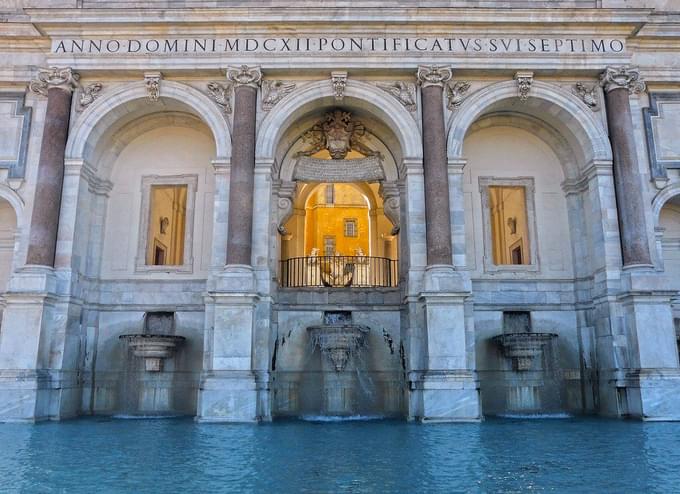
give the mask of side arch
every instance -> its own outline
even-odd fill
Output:
[[[25,221],[24,214],[24,202],[20,196],[11,188],[4,184],[0,184],[0,197],[8,202],[12,207],[14,211],[16,218],[17,225],[17,230],[21,229],[24,225]]]
[[[605,129],[596,119],[591,110],[575,96],[554,85],[540,81],[534,81],[527,101],[521,103],[517,97],[517,86],[515,81],[505,81],[488,86],[469,96],[449,120],[447,144],[449,160],[463,159],[463,141],[470,127],[483,115],[501,111],[511,111],[518,115],[528,115],[545,122],[563,135],[576,155],[582,167],[593,161],[612,161],[612,155],[610,143]],[[569,175],[579,175],[575,169]]]
[[[663,189],[659,191],[652,201],[652,206],[654,222],[654,226],[658,226],[659,218],[662,209],[665,204],[671,199],[676,196],[680,195],[680,183],[673,183],[668,185]]]
[[[394,98],[379,88],[361,81],[348,80],[342,105],[360,107],[388,125],[398,139],[403,158],[422,159],[422,149],[420,128],[412,115]],[[285,130],[300,120],[309,112],[317,109],[321,106],[332,106],[337,104],[330,81],[322,80],[307,85],[288,95],[275,106],[262,122],[257,136],[256,149],[258,160],[275,160],[276,147]]]
[[[218,107],[204,94],[189,85],[173,81],[162,81],[159,100],[160,108],[148,103],[148,94],[145,84],[141,81],[137,83],[123,85],[105,93],[87,108],[76,122],[69,136],[66,148],[66,159],[90,161],[99,140],[111,129],[122,126],[131,120],[159,110],[164,111],[184,111],[198,116],[210,129],[214,137],[216,149],[216,159],[229,159],[231,155],[231,141],[227,122]]]

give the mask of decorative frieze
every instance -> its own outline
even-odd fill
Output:
[[[150,102],[158,102],[160,95],[160,88],[162,77],[162,73],[158,72],[150,72],[144,74],[144,78],[145,84],[147,91],[148,98]]]
[[[419,66],[416,74],[419,85],[424,88],[431,86],[438,86],[442,87],[451,79],[453,74],[451,68],[446,66],[428,65],[430,66],[422,65]]]
[[[333,88],[334,96],[336,101],[342,101],[344,98],[344,94],[347,82],[347,72],[331,72],[331,83]]]
[[[599,111],[600,107],[597,86],[595,85],[587,85],[581,82],[577,82],[574,87],[574,91],[580,98],[591,110],[595,111]]]
[[[518,89],[518,96],[521,101],[525,101],[528,99],[529,95],[533,82],[533,72],[517,72],[514,77],[517,83]]]
[[[646,90],[646,84],[641,78],[639,68],[630,66],[622,66],[618,67],[607,67],[604,72],[600,75],[600,84],[607,93],[615,89],[624,88],[628,90],[630,94],[637,94]]]
[[[262,72],[260,66],[254,66],[242,65],[239,67],[231,67],[227,69],[226,74],[227,80],[231,82],[236,86],[248,86],[256,88],[260,86],[262,79]]]
[[[387,82],[380,82],[375,85],[381,89],[392,95],[396,99],[410,112],[415,112],[417,108],[416,99],[416,88],[414,83],[399,81]]]
[[[59,88],[71,92],[78,86],[79,74],[75,72],[69,67],[60,68],[58,67],[52,67],[48,68],[39,68],[36,78],[29,83],[29,89],[33,92],[46,97],[49,89],[54,88]]]
[[[95,101],[103,87],[102,83],[98,82],[90,84],[86,86],[81,87],[80,92],[78,99],[78,105],[77,110],[82,111],[91,104]]]
[[[453,111],[459,107],[462,103],[465,95],[472,85],[466,81],[450,81],[446,84],[447,106],[448,110]]]
[[[225,114],[228,114],[232,112],[231,96],[233,85],[231,82],[222,83],[215,81],[210,81],[207,85],[208,94],[222,109]]]
[[[287,95],[291,93],[296,88],[296,84],[291,82],[286,82],[278,80],[266,80],[262,82],[262,109],[265,111],[269,111],[281,100]]]

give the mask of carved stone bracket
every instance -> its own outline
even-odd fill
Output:
[[[266,80],[262,82],[262,109],[265,111],[269,111],[281,100],[287,95],[291,93],[296,88],[296,84],[291,82],[286,82],[278,80]]]
[[[78,102],[77,111],[82,111],[91,104],[95,101],[103,87],[102,83],[97,82],[81,87],[79,98],[78,97]]]
[[[220,106],[225,114],[228,114],[232,112],[231,97],[231,93],[234,85],[230,82],[222,83],[216,81],[212,81],[207,84],[208,93],[213,100]]]
[[[517,83],[518,87],[518,96],[521,101],[525,101],[528,99],[529,95],[533,82],[533,72],[527,72],[517,72],[514,77]]]
[[[278,187],[277,218],[277,231],[282,235],[287,235],[290,233],[285,229],[285,225],[292,216],[294,212],[294,199],[298,183],[294,182],[283,181],[278,184]]]
[[[453,74],[450,67],[444,66],[431,65],[429,66],[422,65],[418,67],[416,76],[419,85],[424,88],[430,86],[438,86],[442,87],[451,79]]]
[[[150,102],[158,102],[160,95],[160,88],[162,77],[163,77],[161,72],[149,72],[144,74],[144,78],[146,89],[147,87],[148,98]]]
[[[627,88],[630,94],[637,94],[646,90],[646,84],[641,78],[639,68],[630,66],[621,66],[619,67],[607,67],[604,72],[600,75],[600,84],[606,92],[620,88]]]
[[[470,88],[470,83],[466,81],[449,81],[446,86],[447,102],[447,106],[448,110],[453,111],[459,107],[462,103],[465,95]]]
[[[391,232],[392,236],[398,234],[400,230],[400,201],[399,188],[397,182],[382,182],[379,189],[379,193],[383,200],[383,210],[385,215],[393,225]]]
[[[589,86],[581,82],[577,82],[574,87],[574,93],[579,96],[582,101],[593,111],[599,111],[600,107],[597,86],[595,85],[591,85]]]
[[[36,78],[29,83],[29,89],[33,92],[45,96],[50,88],[59,88],[68,91],[72,91],[79,85],[78,81],[80,76],[69,67],[62,68],[57,67],[39,68]]]
[[[344,98],[344,94],[347,82],[347,72],[331,72],[331,83],[333,88],[334,96],[336,101],[342,101]]]
[[[381,89],[392,95],[395,98],[410,112],[415,112],[417,108],[416,99],[416,89],[415,84],[403,81],[395,81],[393,82],[380,82],[375,85]]]
[[[256,88],[259,87],[262,81],[262,72],[260,66],[254,66],[242,65],[239,67],[229,67],[226,72],[227,80],[231,82],[236,86],[248,86]]]

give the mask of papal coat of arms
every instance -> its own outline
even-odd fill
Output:
[[[308,147],[298,153],[298,156],[310,156],[324,149],[328,150],[332,159],[337,160],[345,159],[350,150],[354,150],[366,156],[374,156],[378,154],[370,149],[360,142],[360,138],[365,135],[366,129],[362,123],[353,119],[350,112],[335,110],[326,114],[323,120],[316,124],[303,134],[303,140]]]

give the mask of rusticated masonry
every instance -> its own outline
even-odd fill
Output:
[[[259,67],[244,66],[227,70],[227,77],[234,85],[234,94],[231,174],[230,183],[227,251],[227,265],[234,264],[251,265],[253,198],[255,153],[257,91],[262,79],[262,74]]]
[[[451,68],[436,66],[422,66],[418,68],[417,77],[422,93],[424,190],[425,196],[427,258],[428,265],[443,264],[448,265],[452,264],[452,255],[448,176],[447,169],[446,137],[443,108],[443,87],[452,77]]]
[[[623,266],[652,266],[651,257],[647,237],[643,194],[635,145],[635,141],[629,97],[630,93],[638,93],[645,90],[645,84],[640,78],[639,69],[631,67],[608,67],[601,75],[601,82],[606,94],[606,111],[613,156],[615,190],[619,216],[623,262]]]
[[[48,69],[39,69],[36,79],[29,84],[30,90],[47,97],[47,104],[38,169],[34,204],[32,213],[27,256],[27,264],[53,267],[55,256],[64,171],[64,161],[73,91],[78,83],[79,76],[69,68],[52,67]]]

